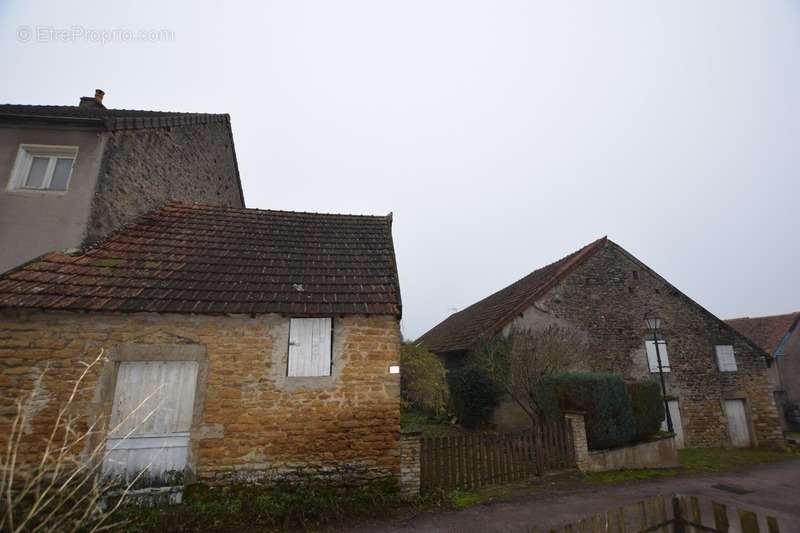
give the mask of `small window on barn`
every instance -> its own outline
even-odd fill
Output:
[[[639,272],[635,270],[632,271],[632,276],[634,280],[638,280],[639,278]]]
[[[737,367],[736,363],[734,350],[732,345],[715,345],[717,367],[722,372],[733,372],[737,371]]]
[[[649,368],[650,372],[659,372],[658,357],[660,356],[662,372],[670,372],[670,363],[665,340],[658,340],[658,354],[656,351],[655,341],[651,340],[646,340],[645,342]]]
[[[287,375],[291,377],[331,376],[331,361],[332,339],[331,318],[291,318],[290,323],[288,363]]]

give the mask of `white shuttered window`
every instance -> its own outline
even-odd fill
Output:
[[[737,367],[733,347],[732,345],[719,345],[715,346],[718,369],[723,372],[730,372],[737,371]]]
[[[326,376],[331,375],[331,318],[292,318],[290,323],[288,365],[287,376],[305,377]]]
[[[645,342],[648,361],[650,372],[659,372],[658,359],[655,346],[655,342],[652,340],[647,340]],[[661,363],[663,372],[670,372],[670,366],[666,344],[665,340],[658,340],[658,355],[660,355]]]

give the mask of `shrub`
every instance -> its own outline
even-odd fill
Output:
[[[588,445],[590,449],[601,449],[622,446],[634,440],[636,436],[636,428],[630,398],[623,379],[620,375],[605,373],[578,373],[557,376],[550,379],[561,409],[581,411],[585,412],[585,419]]]
[[[448,391],[445,376],[444,366],[436,355],[420,347],[405,343],[401,348],[401,395],[403,399],[417,409],[435,416],[445,414],[448,402]]]
[[[665,408],[660,386],[658,382],[652,379],[646,379],[641,381],[629,383],[627,387],[631,399],[633,414],[635,422],[637,440],[645,440],[658,432],[665,417]]]
[[[187,487],[182,504],[163,507],[144,508],[137,506],[124,506],[115,513],[115,517],[126,524],[125,531],[129,533],[160,532],[196,532],[214,530],[303,531],[316,530],[336,522],[351,519],[374,519],[386,516],[403,502],[394,480],[377,480],[361,486],[339,487],[309,479],[294,485],[263,486],[259,485],[227,485],[215,487],[192,485]]]
[[[465,367],[460,369],[452,370],[446,374],[450,392],[452,406],[461,424],[467,427],[475,427],[485,423],[499,403],[500,392],[490,377],[482,369],[475,367]]]
[[[121,525],[112,518],[115,509],[126,500],[129,490],[138,481],[138,476],[126,485],[101,475],[101,468],[107,455],[105,431],[100,431],[82,415],[81,403],[87,390],[86,379],[101,366],[105,359],[105,352],[101,350],[90,362],[81,362],[84,368],[72,385],[69,396],[58,401],[52,426],[47,428],[48,436],[39,447],[26,433],[41,405],[41,399],[47,397],[43,383],[49,377],[47,368],[41,371],[34,381],[32,390],[21,391],[16,401],[16,409],[6,421],[11,423],[5,434],[6,441],[0,445],[0,531],[14,533],[34,531],[92,531],[109,530]],[[87,457],[81,457],[80,451],[87,452]]]

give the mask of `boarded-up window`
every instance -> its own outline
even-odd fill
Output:
[[[725,400],[724,405],[728,425],[728,429],[731,443],[734,447],[748,447],[752,445],[749,427],[747,420],[745,405],[744,401],[740,399],[733,400]]]
[[[148,470],[144,478],[155,484],[171,483],[185,469],[192,419],[198,367],[198,363],[194,361],[136,361],[120,363],[118,371],[108,437],[104,471],[109,475],[131,479],[138,475],[142,470]]]
[[[294,377],[327,376],[331,375],[331,318],[292,318],[290,322],[288,369],[287,374]]]
[[[670,366],[666,344],[666,341],[662,340],[658,340],[658,355],[656,352],[655,342],[652,340],[647,340],[645,342],[649,368],[650,372],[659,372],[658,357],[660,355],[661,365],[663,372],[670,372]]]
[[[730,372],[737,371],[737,367],[736,363],[734,350],[732,345],[717,345],[715,347],[717,364],[719,370],[723,372]]]

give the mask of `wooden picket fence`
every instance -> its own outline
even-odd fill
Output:
[[[428,492],[435,489],[453,490],[458,489],[469,489],[492,485],[522,481],[549,470],[556,470],[575,466],[573,438],[571,427],[566,419],[526,431],[503,433],[479,433],[448,437],[426,437],[421,439],[420,460],[420,476],[421,492]]]
[[[679,495],[675,494],[671,497],[655,496],[639,502],[633,507],[621,507],[598,514],[575,523],[556,528],[549,529],[549,533],[648,533],[652,532],[665,533],[727,533],[737,531],[744,533],[780,533],[778,520],[773,516],[760,517],[754,512],[743,508],[731,509],[725,504],[714,501],[702,500],[695,496]],[[535,527],[528,530],[533,533],[541,531]]]

